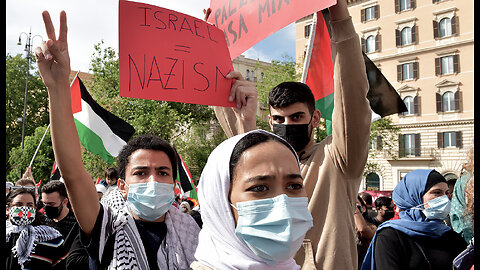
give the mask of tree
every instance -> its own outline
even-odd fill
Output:
[[[23,174],[26,168],[30,163],[39,144],[44,134],[45,137],[32,164],[32,173],[36,183],[43,179],[42,183],[45,183],[48,178],[49,178],[54,160],[53,149],[51,145],[51,139],[49,130],[46,135],[45,132],[47,125],[36,128],[33,135],[25,137],[23,152],[20,145],[10,149],[9,154],[8,165],[11,169],[7,174],[7,181],[16,182]]]
[[[14,57],[7,53],[6,58],[6,91],[5,96],[6,102],[5,111],[6,131],[5,129],[6,143],[6,160],[10,160],[10,150],[15,147],[21,145],[22,137],[22,121],[25,121],[25,137],[33,135],[37,127],[45,126],[49,123],[48,102],[46,89],[35,67],[35,61],[30,61],[28,83],[26,114],[26,119],[22,119],[23,117],[27,66],[27,60],[22,55],[18,54]],[[7,176],[12,168],[8,162],[5,162]]]
[[[373,172],[378,172],[380,169],[380,167],[377,160],[382,157],[391,157],[396,160],[397,151],[398,135],[400,131],[400,128],[394,125],[392,121],[389,117],[385,117],[371,123],[370,141],[370,145],[369,156],[363,174],[365,177],[369,174]]]

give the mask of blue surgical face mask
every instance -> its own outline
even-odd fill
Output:
[[[293,257],[301,246],[306,233],[313,225],[313,220],[308,208],[308,199],[305,197],[289,197],[283,194],[273,198],[241,202],[237,203],[236,207],[232,205],[238,211],[238,219],[235,232],[238,238],[244,241],[249,248],[267,264],[272,265],[286,260]]]
[[[434,219],[443,220],[447,217],[450,212],[451,207],[451,203],[447,195],[444,195],[430,200],[424,204],[429,204],[429,208],[423,209],[425,208],[419,208],[419,206],[425,205],[423,204],[422,204],[411,209],[420,209],[428,219]]]
[[[131,211],[133,213],[140,218],[149,221],[154,221],[163,216],[168,211],[174,200],[174,188],[173,184],[161,183],[155,181],[151,181],[146,183],[137,183],[128,185],[125,183],[129,188],[127,197],[126,204]]]

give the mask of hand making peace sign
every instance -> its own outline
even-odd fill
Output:
[[[44,21],[48,39],[47,41],[42,43],[40,47],[35,48],[35,52],[37,64],[39,71],[44,83],[50,91],[54,89],[60,89],[66,85],[69,89],[70,60],[68,51],[67,36],[67,23],[65,10],[60,12],[60,28],[57,40],[55,33],[55,29],[53,25],[48,11],[43,11],[42,16]]]

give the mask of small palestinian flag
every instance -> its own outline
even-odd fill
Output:
[[[100,156],[104,160],[111,165],[114,161],[114,157],[116,157],[124,146],[136,131],[130,124],[109,112],[95,102],[88,92],[84,85],[77,74],[71,86],[71,100],[74,119],[80,141],[87,151]]]
[[[179,190],[182,195],[182,197],[188,197],[193,199],[198,200],[197,189],[193,181],[190,173],[185,163],[181,157],[178,153],[174,147],[175,152],[177,155],[177,170],[178,170],[176,182],[176,186]]]

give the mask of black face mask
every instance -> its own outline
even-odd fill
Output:
[[[63,207],[61,204],[59,207],[49,206],[44,206],[45,213],[48,218],[53,219],[58,217],[63,209]]]
[[[309,131],[309,126],[313,118],[313,114],[308,124],[291,124],[287,125],[283,124],[273,124],[273,133],[274,133],[284,139],[293,147],[296,152],[299,152],[304,149],[307,144],[309,143],[310,139],[311,131]]]
[[[385,220],[389,220],[394,217],[395,213],[394,210],[385,210],[385,215],[384,213],[383,217]]]

